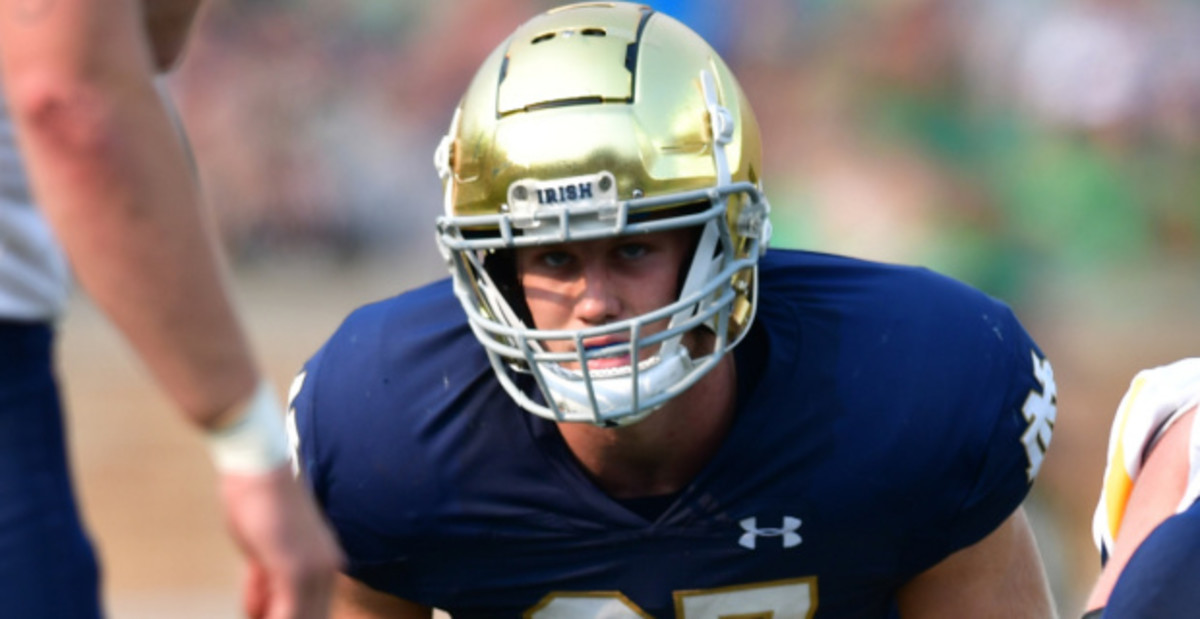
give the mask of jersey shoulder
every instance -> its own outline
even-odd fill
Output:
[[[846,463],[870,462],[875,474],[898,488],[911,486],[911,496],[928,496],[918,509],[897,505],[896,515],[920,530],[922,521],[941,522],[938,528],[913,532],[911,539],[930,536],[917,551],[932,561],[987,534],[1021,504],[1040,468],[1051,439],[1056,416],[1057,394],[1050,363],[1008,305],[966,284],[927,269],[807,252],[768,252],[762,270],[760,315],[763,327],[778,334],[770,336],[772,367],[787,367],[787,359],[796,359],[784,373],[763,382],[781,398],[816,400],[815,423],[828,425],[831,439],[855,447],[844,454]]]
[[[803,251],[771,250],[761,261],[761,285],[765,296],[774,296],[816,318],[828,312],[843,320],[876,321],[903,321],[903,326],[916,337],[954,340],[960,329],[971,332],[979,326],[979,318],[989,323],[1009,321],[1012,313],[1007,304],[963,282],[924,267],[876,262],[857,258]]]
[[[428,382],[429,372],[457,368],[466,371],[477,371],[486,365],[486,359],[471,332],[462,309],[453,293],[449,280],[444,279],[393,297],[359,307],[349,314],[305,366],[309,378],[328,398],[345,399],[354,395],[348,392],[375,381],[395,378],[415,395],[436,383]]]
[[[295,462],[338,534],[348,559],[347,573],[384,591],[401,582],[416,583],[423,577],[413,557],[428,556],[450,540],[469,539],[489,530],[501,501],[491,500],[497,487],[524,494],[545,471],[545,461],[529,429],[530,420],[496,381],[486,353],[474,336],[447,279],[361,308],[352,312],[304,367],[294,384],[290,410]]]
[[[765,255],[761,277],[759,306],[765,321],[781,324],[796,323],[798,332],[789,337],[771,337],[772,341],[806,348],[811,356],[846,366],[869,367],[879,379],[872,383],[891,391],[941,392],[958,389],[957,395],[975,394],[999,397],[1010,391],[1023,392],[1037,380],[1034,365],[1046,365],[1045,356],[1008,304],[960,281],[922,267],[888,264],[813,252],[773,251]]]
[[[298,447],[294,451],[316,491],[327,491],[336,467],[360,467],[366,460],[399,451],[420,449],[420,429],[435,426],[454,401],[491,374],[485,353],[474,338],[447,279],[354,310],[303,367],[293,385],[290,406]]]

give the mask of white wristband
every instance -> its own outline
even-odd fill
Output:
[[[207,439],[217,471],[224,473],[247,474],[263,474],[282,466],[288,459],[288,447],[281,404],[273,387],[265,380],[260,383],[251,397],[243,405],[235,419],[222,428],[209,431]]]

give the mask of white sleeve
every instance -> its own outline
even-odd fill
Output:
[[[1105,556],[1113,548],[1114,538],[1119,528],[1132,487],[1152,446],[1171,424],[1200,401],[1200,358],[1188,358],[1160,367],[1141,371],[1134,377],[1117,410],[1110,434],[1106,465],[1100,497],[1093,518],[1093,536],[1098,548]],[[1200,494],[1200,424],[1194,424],[1191,432],[1189,451],[1189,484],[1177,510],[1185,510]]]

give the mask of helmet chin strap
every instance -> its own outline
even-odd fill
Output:
[[[716,252],[721,239],[716,220],[711,220],[704,225],[680,293],[679,298],[684,299],[700,291],[719,271],[722,256]],[[700,299],[673,315],[668,328],[674,328],[698,313],[706,303],[707,299]],[[660,356],[669,356],[681,347],[682,333],[663,342],[660,352]]]

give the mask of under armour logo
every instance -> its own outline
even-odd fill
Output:
[[[796,532],[801,525],[801,519],[785,515],[783,519],[783,526],[778,528],[774,527],[757,528],[757,518],[753,517],[746,518],[740,521],[740,526],[747,532],[739,537],[739,545],[749,549],[756,549],[756,541],[758,537],[771,537],[782,536],[782,544],[784,548],[790,548],[799,545],[802,540],[801,536]]]

